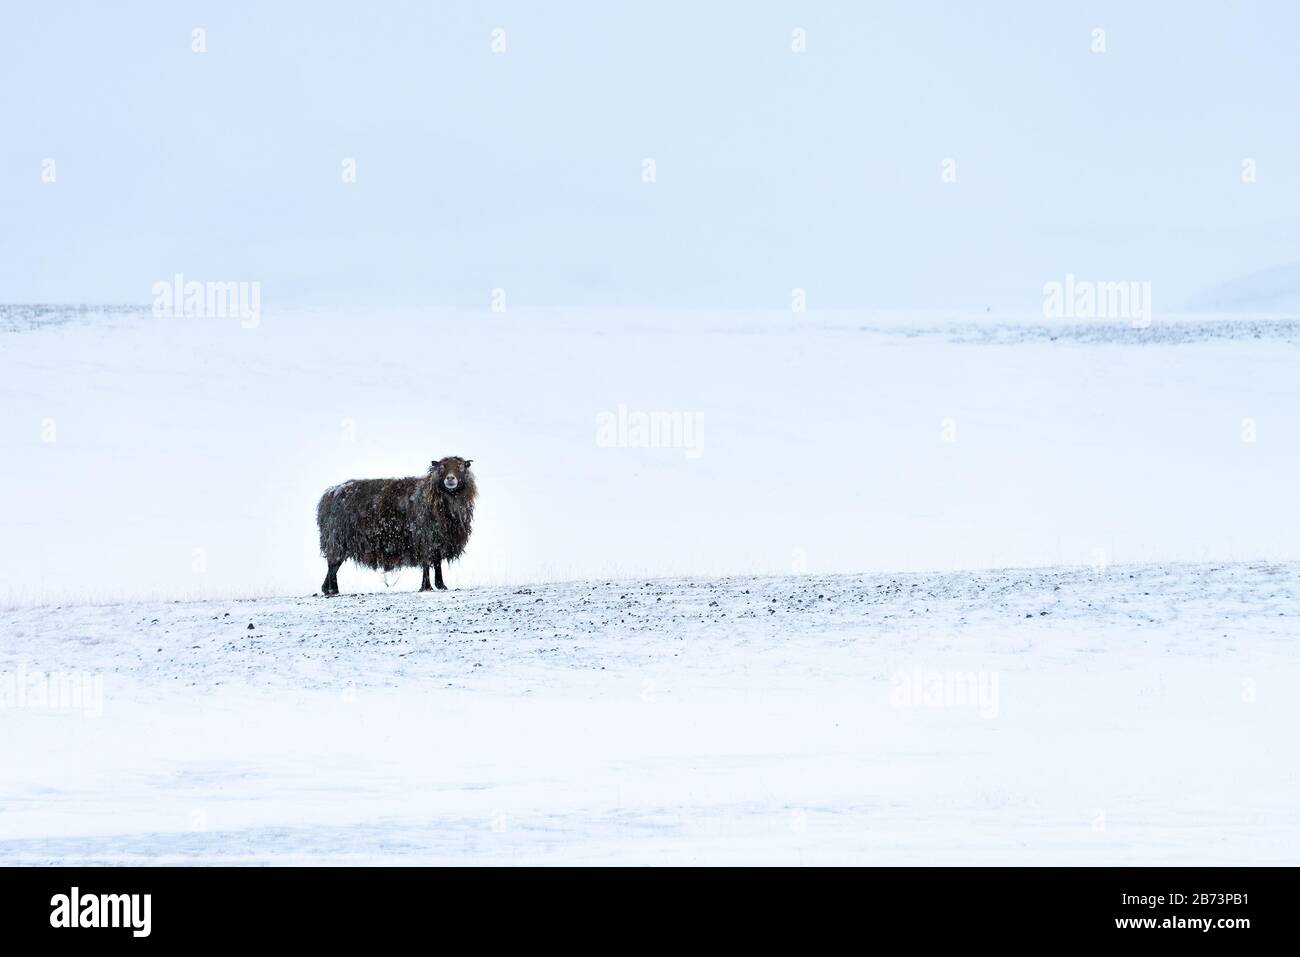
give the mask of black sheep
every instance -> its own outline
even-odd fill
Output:
[[[421,591],[431,590],[429,568],[434,567],[436,588],[446,590],[442,575],[442,562],[456,560],[465,549],[470,533],[476,495],[475,479],[470,470],[471,460],[453,456],[434,461],[425,476],[394,479],[351,480],[326,490],[317,507],[321,551],[329,567],[321,590],[325,596],[338,595],[337,570],[346,559],[382,571],[419,566],[423,573]]]

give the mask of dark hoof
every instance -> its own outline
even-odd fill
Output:
[[[424,585],[420,587],[419,592],[429,592],[435,590],[430,586]]]
[[[443,583],[438,583],[436,586],[437,590],[443,591],[448,590],[448,586]]]

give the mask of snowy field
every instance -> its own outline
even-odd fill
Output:
[[[11,610],[0,618],[7,636],[0,665],[103,678],[59,711],[30,707],[5,713],[0,861],[26,863],[998,863],[1295,863],[1300,852],[1295,736],[1300,565],[1165,565],[1093,570],[589,583],[414,593]]]
[[[1293,320],[1158,320],[1151,328],[972,317],[268,310],[254,329],[226,320],[157,320],[142,310],[22,310],[0,321],[0,537],[0,863],[1295,863],[1300,856],[1300,767],[1291,738],[1299,721],[1300,511],[1294,504],[1300,457],[1300,329]],[[412,474],[448,453],[474,458],[482,496],[467,559],[448,569],[449,593],[417,594],[418,573],[389,580],[345,565],[340,599],[320,599],[313,508],[322,488],[346,478]],[[601,442],[597,423],[622,409],[697,417],[703,428],[668,449]]]
[[[1157,322],[1149,328],[956,317],[605,313],[521,310],[498,314],[469,312],[264,310],[255,329],[232,319],[154,319],[147,313],[53,315],[50,326],[0,334],[0,424],[7,467],[0,471],[0,605],[73,600],[165,599],[311,593],[325,577],[315,529],[315,504],[325,487],[346,479],[417,474],[444,454],[474,459],[481,503],[469,552],[447,578],[452,587],[637,576],[884,572],[1196,560],[1300,560],[1300,511],[1293,506],[1300,465],[1300,326],[1294,321]],[[659,411],[702,426],[668,449],[601,445],[598,422]],[[381,578],[346,567],[339,578],[344,591],[384,589]]]

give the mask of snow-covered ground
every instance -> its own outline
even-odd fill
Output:
[[[39,328],[0,334],[0,537],[0,603],[309,594],[325,576],[317,545],[314,505],[325,487],[346,479],[416,474],[445,454],[473,458],[482,497],[469,552],[447,579],[454,586],[630,576],[820,573],[1072,565],[1183,560],[1300,560],[1300,511],[1293,506],[1300,467],[1300,329],[1295,321],[1157,321],[1150,326],[962,316],[583,312],[579,311],[266,310],[251,329],[236,319],[155,319],[146,312],[43,316]],[[636,448],[635,434],[602,443],[600,423],[621,413],[676,415],[683,428],[674,447]],[[383,589],[380,577],[345,568],[342,590]]]
[[[1180,565],[916,575],[651,580],[296,598],[13,609],[1,615],[0,671],[99,677],[102,694],[0,712],[6,762],[0,788],[0,862],[178,863],[209,862],[1027,863],[1294,863],[1300,855],[1300,813],[1295,746],[1300,565]]]
[[[0,309],[0,750],[0,862],[421,862],[1294,863],[1300,851],[1300,764],[1290,738],[1299,721],[1300,513],[1294,498],[1300,463],[1300,328],[1293,319],[1159,318],[1149,329],[1026,317],[273,310],[247,329],[236,320],[156,319],[140,309]],[[419,594],[411,572],[390,583],[345,565],[338,600],[312,596],[323,576],[312,514],[321,489],[344,478],[412,474],[447,453],[473,457],[482,495],[467,559],[448,570],[449,593]],[[694,427],[665,449],[601,439],[601,422],[641,412],[671,412]]]

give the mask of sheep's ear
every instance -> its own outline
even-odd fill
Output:
[[[467,459],[466,461],[465,459],[465,467],[468,468],[472,465],[472,460]]]
[[[438,460],[432,460],[431,463],[431,468],[435,468],[435,470],[438,466]]]

